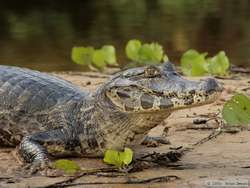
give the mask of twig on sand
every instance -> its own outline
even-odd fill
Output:
[[[0,176],[0,181],[4,181],[9,180],[15,178],[12,176]]]
[[[110,76],[111,75],[101,73],[87,72],[79,72],[67,71],[65,72],[53,72],[52,74],[58,75],[59,74],[65,74],[75,76],[84,76],[92,78],[109,78]]]
[[[192,123],[191,122],[184,127],[182,128],[177,129],[177,131],[184,131],[190,129],[197,130],[204,129],[208,130],[209,129],[215,129],[219,127],[213,123],[207,123],[214,120],[217,121],[218,117],[220,113],[220,112],[215,113],[213,112],[214,113],[202,114],[198,114],[188,115],[185,117],[189,118],[193,118]]]
[[[198,114],[194,113],[193,115],[188,115],[187,113],[186,117],[189,118],[208,118],[208,120],[211,120],[217,118],[218,116],[221,112],[219,111],[217,112],[215,114],[215,112],[204,114]]]
[[[119,170],[120,169],[116,168],[110,167],[112,168],[102,168],[94,169],[84,170],[77,174],[77,175],[70,177],[65,180],[61,181],[51,185],[38,187],[36,188],[48,188],[52,187],[50,188],[57,187],[67,187],[64,185],[67,185],[84,176],[93,175],[97,175],[98,173],[105,172],[118,172]]]
[[[140,157],[141,158],[137,158],[136,161],[143,161],[157,163],[163,163],[163,162],[167,164],[167,163],[171,163],[179,161],[182,156],[187,149],[185,147],[185,149],[181,147],[182,148],[176,149],[178,150],[170,151],[165,153],[161,153],[153,152]]]
[[[232,76],[214,76],[215,78],[225,80],[232,80],[236,77]]]
[[[244,129],[247,130],[248,130],[248,127],[246,126],[233,126],[229,127],[231,126],[226,126],[224,120],[218,117],[216,118],[214,118],[218,125],[218,128],[212,131],[211,134],[210,134],[206,137],[193,144],[193,146],[199,145],[204,143],[214,138],[215,138],[222,133],[226,133],[235,134],[239,132]]]
[[[214,138],[215,138],[223,132],[224,132],[223,130],[224,124],[223,120],[219,120],[219,118],[214,119],[216,120],[216,121],[219,125],[219,127],[211,132],[208,136],[204,138],[193,144],[193,146],[201,145],[202,144]]]
[[[191,149],[189,148],[184,148],[181,146],[171,151],[163,153],[153,152],[142,156],[135,159],[135,161],[132,167],[129,171],[130,172],[139,171],[144,169],[149,168],[155,165],[167,167],[173,169],[179,169],[186,168],[186,166],[178,162],[183,155]]]
[[[63,181],[65,182],[59,182],[48,186],[42,187],[45,188],[53,188],[70,187],[84,185],[93,185],[110,184],[137,184],[154,183],[167,182],[176,180],[180,179],[180,177],[173,175],[169,175],[167,176],[163,176],[151,178],[145,179],[140,179],[134,178],[132,179],[128,178],[128,180],[122,181],[114,181],[96,182],[85,182],[75,183],[69,182]],[[40,188],[42,188],[41,186]]]
[[[240,168],[250,168],[250,166],[243,166]]]
[[[215,138],[223,132],[221,128],[220,127],[216,129],[212,131],[213,132],[206,137],[193,144],[193,146],[199,145],[204,143],[214,138]]]
[[[236,73],[250,73],[250,69],[242,67],[232,66],[234,67],[231,67],[230,71]]]
[[[240,90],[245,91],[246,91],[250,90],[250,87],[246,87]]]

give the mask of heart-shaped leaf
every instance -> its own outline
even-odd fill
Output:
[[[127,44],[125,49],[127,57],[131,59],[132,60],[137,62],[139,59],[139,51],[141,47],[141,42],[138,40],[130,40]]]
[[[222,76],[227,74],[227,70],[229,69],[229,60],[227,56],[226,56],[224,51],[220,51],[217,55],[211,58],[209,58],[207,59],[209,72],[210,73],[213,75],[220,75]]]
[[[184,53],[181,59],[181,68],[183,73],[188,76],[201,76],[207,73],[207,66],[205,58],[207,54],[205,53],[201,54],[195,50],[193,50],[191,49]]]
[[[91,63],[93,54],[94,52],[94,48],[92,47],[73,47],[72,50],[71,57],[74,62],[78,64],[85,65],[89,65]]]
[[[53,167],[56,169],[62,170],[66,173],[69,174],[73,174],[81,170],[80,166],[74,161],[71,160],[61,159],[59,160],[58,160],[53,163]]]
[[[93,54],[93,58],[92,59],[93,65],[99,69],[103,69],[106,65],[105,58],[105,52],[103,50],[99,49],[100,50],[95,50]]]
[[[133,151],[131,149],[127,148],[125,148],[123,152],[118,151],[110,149],[105,151],[104,157],[104,161],[105,163],[114,165],[118,167],[123,167],[121,166],[127,165],[131,163],[133,158]]]
[[[105,45],[101,48],[104,52],[105,58],[105,60],[109,65],[117,65],[116,59],[116,55],[115,48],[111,45]]]
[[[153,63],[160,63],[160,62],[163,58],[163,47],[156,43],[152,43],[150,44],[143,44],[140,49],[139,52],[140,63],[148,62]]]
[[[223,118],[228,124],[233,125],[239,125],[250,124],[250,99],[246,96],[242,94],[236,94],[236,95],[232,97],[232,99],[226,102],[223,107],[222,114]]]
[[[226,75],[229,67],[229,60],[224,51],[221,51],[216,55],[214,57],[206,58],[207,54],[208,53],[200,53],[195,50],[188,50],[188,51],[184,53],[181,59],[181,68],[184,74],[188,76],[202,76],[208,74],[215,75],[219,75],[221,76]]]
[[[164,62],[168,60],[168,58],[166,54],[164,54],[163,47],[159,44],[155,42],[151,43],[147,43],[143,44],[138,40],[131,40],[127,43],[126,48],[126,53],[127,57],[136,63],[140,65],[153,64],[158,64],[164,61]]]

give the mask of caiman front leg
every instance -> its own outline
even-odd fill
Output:
[[[30,163],[26,166],[29,168],[30,173],[34,173],[40,170],[45,170],[50,167],[51,162],[50,161],[50,157],[57,156],[73,156],[78,152],[76,148],[80,149],[80,145],[78,137],[74,133],[73,131],[62,128],[57,129],[38,133],[32,134],[34,135],[24,137],[20,144],[19,149],[19,154],[26,163]]]
[[[168,140],[166,136],[168,129],[167,127],[161,125],[154,128],[151,130],[150,131],[143,139],[141,143],[141,144],[146,146],[149,147],[157,147],[163,144],[163,145],[167,144],[171,144],[169,140]]]

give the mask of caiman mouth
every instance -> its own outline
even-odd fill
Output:
[[[149,112],[163,110],[175,110],[179,109],[186,108],[203,105],[207,104],[212,103],[220,96],[222,89],[223,88],[219,87],[212,90],[205,91],[201,90],[192,90],[184,92],[170,92],[166,91],[162,92],[154,90],[148,90],[144,88],[142,89],[142,93],[143,93],[140,97],[140,108],[134,108],[133,111],[147,111]]]

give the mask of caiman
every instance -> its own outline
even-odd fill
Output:
[[[101,86],[93,93],[86,92],[69,82],[60,78],[49,74],[18,67],[6,66],[0,66],[0,142],[1,146],[18,146],[18,153],[24,161],[35,169],[44,168],[49,161],[51,157],[70,156],[102,156],[107,148],[120,149],[132,142],[136,136],[146,135],[148,131],[160,123],[170,115],[174,110],[202,105],[213,102],[222,90],[222,88],[215,79],[209,78],[198,81],[192,81],[182,78],[175,70],[172,63],[168,62],[161,65],[132,68],[118,73],[113,76]]]

